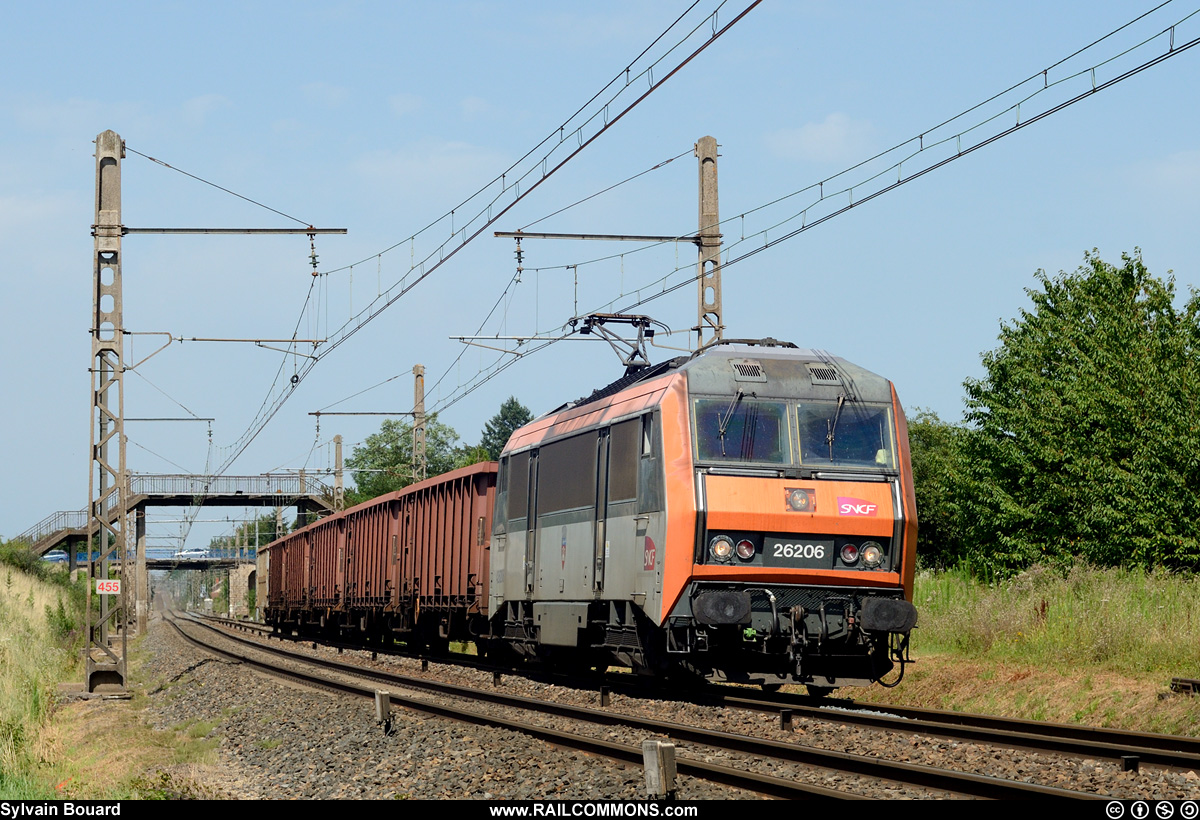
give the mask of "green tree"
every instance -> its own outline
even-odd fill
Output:
[[[413,483],[412,454],[413,426],[410,421],[388,419],[383,421],[379,431],[367,437],[361,445],[356,446],[346,462],[346,467],[354,473],[355,488],[346,492],[348,506],[391,492],[395,492]],[[425,430],[427,477],[439,475],[465,463],[466,451],[457,446],[459,438],[454,429],[437,421],[435,414],[427,418]]]
[[[1200,295],[1193,289],[1181,310],[1176,307],[1173,276],[1164,281],[1149,274],[1139,252],[1123,256],[1120,267],[1105,262],[1093,250],[1077,271],[1051,277],[1038,270],[1039,290],[1028,290],[1033,308],[1001,326],[1000,347],[983,355],[985,378],[965,381],[967,417],[976,430],[963,439],[968,488],[967,538],[976,557],[998,569],[1012,569],[1045,557],[1068,562],[1080,558],[1099,564],[1200,568],[1200,413],[1196,410],[1200,389]]]
[[[956,565],[964,555],[965,543],[961,510],[963,484],[965,477],[963,458],[963,438],[971,432],[965,427],[944,422],[933,412],[917,408],[913,417],[908,419],[908,431],[919,522],[918,555],[923,566],[947,568]]]
[[[241,523],[235,526],[233,534],[229,536],[217,536],[210,539],[209,550],[217,550],[236,549],[239,544],[244,544],[250,547],[264,546],[288,533],[290,529],[289,523],[286,518],[281,521],[282,525],[277,533],[275,512],[271,511],[260,515],[251,521]]]
[[[487,422],[481,434],[481,446],[487,454],[489,460],[497,460],[513,431],[533,420],[533,415],[530,409],[521,404],[514,396],[510,396],[501,406],[500,411]]]
[[[455,449],[454,454],[454,468],[458,468],[492,460],[487,451],[482,445],[464,445]]]

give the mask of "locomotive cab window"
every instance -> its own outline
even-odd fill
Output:
[[[694,405],[694,425],[698,460],[708,462],[751,462],[783,464],[792,462],[787,406],[785,402],[748,398],[741,391],[727,398],[697,399]]]
[[[858,402],[845,401],[840,402],[803,402],[797,409],[801,465],[820,467],[843,467],[896,470],[896,462],[891,411],[888,406],[864,404]]]

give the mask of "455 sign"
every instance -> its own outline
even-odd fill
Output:
[[[96,593],[102,595],[119,595],[121,592],[121,583],[120,579],[96,579]]]

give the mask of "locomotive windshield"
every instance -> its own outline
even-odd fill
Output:
[[[744,463],[880,470],[896,470],[897,464],[890,407],[851,401],[806,401],[793,404],[782,400],[753,399],[740,392],[725,398],[697,398],[694,403],[694,425],[697,462],[710,463]]]
[[[896,460],[893,441],[890,409],[886,406],[869,405],[848,401],[834,402],[802,402],[797,408],[800,454],[800,463],[806,466],[896,469]]]
[[[776,464],[786,464],[792,461],[788,421],[788,408],[785,402],[748,399],[740,392],[726,399],[698,399],[695,404],[695,425],[699,460],[722,462],[762,462]]]

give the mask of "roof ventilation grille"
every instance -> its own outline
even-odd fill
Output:
[[[767,379],[763,371],[762,365],[758,360],[748,359],[731,359],[730,363],[734,371],[734,375],[735,381],[744,382],[761,382],[765,383]]]
[[[841,381],[836,370],[832,366],[816,365],[809,365],[808,368],[813,385],[840,385]]]

